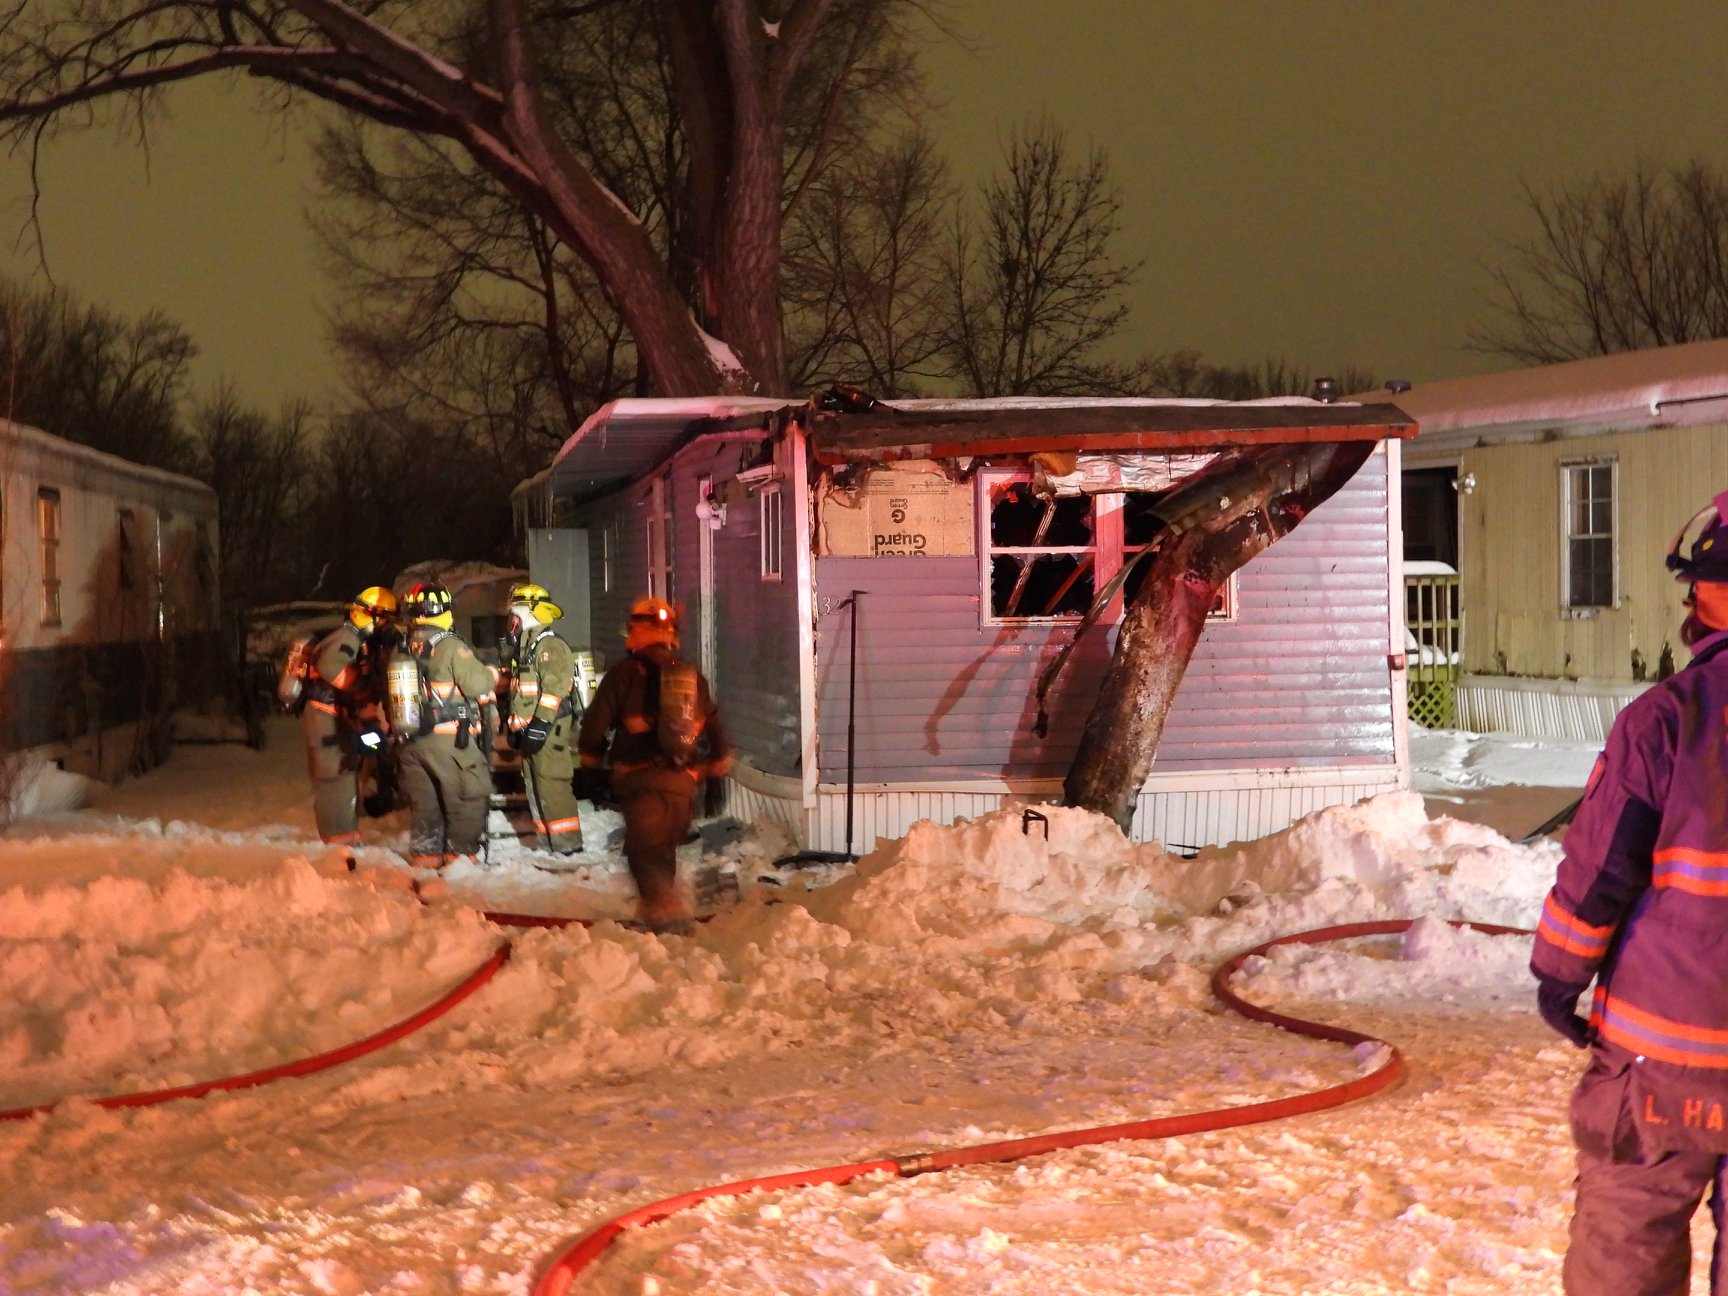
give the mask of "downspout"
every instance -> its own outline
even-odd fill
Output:
[[[1385,488],[1387,503],[1389,624],[1388,661],[1394,743],[1394,759],[1400,789],[1411,785],[1408,719],[1408,663],[1406,657],[1406,608],[1403,569],[1403,532],[1401,486],[1401,444],[1393,437],[1381,442],[1385,455]]]
[[[799,736],[802,821],[799,846],[806,846],[815,822],[818,773],[817,749],[814,584],[814,521],[808,468],[809,454],[807,432],[795,413],[787,421],[785,438],[787,479],[792,495],[797,608],[796,612],[799,703]]]

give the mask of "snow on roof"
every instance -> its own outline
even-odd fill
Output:
[[[216,492],[210,485],[193,477],[140,463],[12,420],[0,418],[0,437],[27,444],[61,457],[75,459],[135,480],[146,481],[212,500],[216,500]]]
[[[1243,406],[1290,406],[1323,408],[1328,404],[1299,396],[1279,396],[1240,401],[1200,398],[1134,397],[1058,397],[1012,396],[984,398],[927,398],[886,400],[878,403],[904,411],[987,411],[1001,409],[1166,408],[1170,407],[1199,408],[1228,405]],[[1358,404],[1354,401],[1330,402],[1333,406]]]
[[[521,580],[527,574],[520,569],[503,567],[480,560],[455,561],[435,559],[418,562],[403,568],[396,578],[394,584],[404,588],[418,581],[439,581],[455,596],[474,586],[511,583]]]
[[[1419,443],[1430,443],[1448,433],[1471,432],[1475,437],[1487,430],[1508,439],[1556,426],[1578,431],[1696,424],[1728,420],[1728,340],[1712,340],[1422,384],[1395,393],[1386,388],[1353,399],[1393,401],[1420,424]]]

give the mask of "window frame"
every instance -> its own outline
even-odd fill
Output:
[[[1004,617],[995,613],[991,586],[992,558],[999,553],[1044,552],[1029,546],[991,546],[991,485],[1003,482],[1030,482],[1034,476],[1029,468],[994,467],[978,472],[975,499],[981,623],[986,626],[1075,626],[1085,617],[1083,612],[1037,617]],[[1128,494],[1159,494],[1151,491],[1112,490],[1081,493],[1091,506],[1092,533],[1090,546],[1049,546],[1048,553],[1089,552],[1092,556],[1094,597],[1144,545],[1127,545],[1122,513]],[[1232,572],[1220,589],[1218,604],[1207,616],[1207,621],[1236,621],[1239,615],[1237,573]],[[1120,621],[1123,605],[1122,590],[1118,590],[1100,621],[1111,623]]]
[[[1121,543],[1119,497],[1088,493],[1078,497],[1087,500],[1092,525],[1089,544],[1032,546],[992,544],[992,524],[994,508],[993,487],[1000,485],[1030,484],[1034,478],[1029,468],[1001,467],[981,470],[976,478],[976,548],[981,591],[980,614],[984,626],[1076,626],[1083,618],[1084,612],[1033,616],[1006,616],[996,613],[993,587],[994,558],[1002,554],[1029,555],[1084,554],[1090,556],[1094,598],[1116,569],[1101,570],[1106,564],[1106,555],[1115,554],[1119,566]]]
[[[1559,561],[1559,592],[1561,615],[1569,619],[1586,619],[1620,606],[1622,593],[1619,579],[1620,533],[1619,513],[1620,499],[1618,455],[1570,456],[1560,461]],[[1579,541],[1606,540],[1608,599],[1603,603],[1574,602],[1573,543]],[[1582,475],[1593,475],[1606,469],[1608,525],[1607,532],[1575,532],[1573,528],[1573,510],[1579,499],[1577,482]]]
[[[669,474],[663,473],[650,480],[646,501],[647,510],[644,522],[645,529],[648,585],[648,595],[670,603],[674,601],[674,540],[672,526],[672,484]]]
[[[138,569],[139,556],[136,547],[134,533],[137,528],[137,518],[135,510],[130,505],[119,505],[116,510],[118,561],[118,588],[122,591],[132,590],[140,587],[142,583]]]
[[[758,491],[759,559],[759,578],[765,582],[784,582],[784,494],[778,481],[763,482]]]
[[[618,516],[605,519],[600,528],[600,541],[601,592],[611,594],[618,588],[618,564],[620,555],[621,521]]]
[[[59,573],[59,552],[63,530],[63,506],[60,489],[48,486],[39,486],[37,492],[37,530],[42,599],[40,624],[45,627],[63,626],[62,583]]]

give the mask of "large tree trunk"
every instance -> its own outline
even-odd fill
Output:
[[[1203,630],[1208,609],[1227,577],[1286,533],[1352,477],[1373,450],[1372,441],[1271,447],[1246,452],[1173,494],[1165,504],[1174,534],[1163,541],[1133,603],[1126,609],[1115,652],[1064,785],[1067,803],[1108,815],[1126,831],[1130,825],[1136,798],[1151,770],[1172,701]]]
[[[720,363],[640,222],[600,185],[550,126],[525,28],[520,0],[492,0],[490,9],[504,104],[503,127],[521,159],[533,170],[532,182],[481,148],[473,156],[545,217],[557,235],[589,262],[630,331],[657,394],[671,396],[708,394],[738,387],[745,376],[727,371]]]

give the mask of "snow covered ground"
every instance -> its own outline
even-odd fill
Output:
[[[624,914],[628,876],[605,844],[617,817],[593,815],[582,870],[557,877],[515,844],[415,896],[400,859],[401,821],[371,823],[357,873],[315,842],[298,742],[280,725],[267,748],[181,747],[163,770],[101,794],[92,808],[21,822],[0,840],[0,1108],[59,1101],[49,1114],[0,1124],[0,1293],[520,1294],[560,1242],[623,1211],[682,1191],[749,1177],[1273,1098],[1344,1081],[1372,1065],[1343,1047],[1293,1036],[1220,1010],[1206,984],[1216,964],[1271,937],[1354,920],[1424,917],[1406,936],[1281,948],[1237,977],[1250,1000],[1377,1035],[1405,1052],[1411,1077],[1368,1101],[1292,1120],[1176,1139],[1116,1143],[961,1171],[725,1199],[624,1236],[578,1288],[589,1293],[1453,1293],[1558,1292],[1572,1169],[1564,1106],[1582,1058],[1540,1025],[1527,972],[1528,939],[1461,932],[1442,918],[1531,927],[1558,855],[1553,841],[1518,846],[1493,828],[1497,790],[1543,794],[1514,817],[1525,832],[1577,793],[1595,752],[1437,732],[1414,735],[1419,788],[1315,816],[1275,837],[1182,860],[1127,843],[1106,820],[1051,807],[1047,841],[1012,811],[883,843],[855,867],[816,875],[773,865],[786,844],[752,835],[685,863],[734,878],[743,899],[688,938],[654,938],[617,925],[500,928],[478,911]],[[487,986],[423,1032],[334,1070],[246,1090],[117,1111],[81,1099],[246,1072],[367,1036],[437,999],[508,939],[513,957]]]

